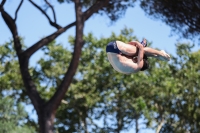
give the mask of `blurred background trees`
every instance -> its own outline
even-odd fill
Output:
[[[0,129],[2,133],[14,133],[18,132],[23,133],[34,133],[35,131],[35,127],[31,126],[27,123],[28,114],[29,113],[25,112],[23,105],[19,103],[16,103],[14,99],[13,101],[13,97],[9,97],[9,96],[4,97],[0,96],[1,100],[0,99],[0,104],[1,108],[0,109]]]
[[[133,40],[138,40],[132,29],[124,28],[119,35],[112,33],[110,37],[96,38],[91,32],[87,35],[83,35],[84,22],[91,16],[94,13],[106,14],[114,22],[122,16],[127,8],[134,6],[134,1],[117,1],[112,0],[98,1],[82,1],[81,7],[79,1],[75,3],[76,7],[77,21],[61,27],[56,20],[50,20],[42,7],[29,0],[36,8],[41,11],[49,21],[51,26],[55,27],[57,31],[40,40],[31,47],[27,47],[23,40],[16,32],[17,28],[16,22],[18,10],[12,19],[3,7],[5,0],[2,0],[0,8],[1,14],[13,35],[13,39],[4,44],[0,44],[0,74],[1,104],[2,110],[0,115],[2,123],[0,129],[10,132],[14,130],[21,132],[39,132],[39,131],[64,133],[65,132],[94,132],[98,133],[102,132],[116,132],[127,131],[134,126],[137,133],[141,130],[141,125],[145,128],[151,128],[159,132],[166,133],[173,132],[180,133],[188,131],[195,133],[199,133],[199,106],[200,64],[198,63],[200,56],[200,51],[191,52],[193,45],[187,44],[176,44],[177,55],[173,57],[171,61],[167,63],[150,58],[150,70],[130,75],[124,75],[117,72],[112,68],[107,59],[105,51],[105,47],[108,42],[115,40],[120,40],[126,42]],[[198,37],[198,26],[199,16],[187,17],[186,13],[199,13],[199,3],[195,1],[191,1],[187,3],[180,1],[174,1],[173,5],[168,1],[158,2],[146,1],[142,1],[141,6],[148,14],[162,20],[171,26],[173,31],[177,31],[184,36],[188,33],[187,37],[194,36]],[[68,40],[74,50],[68,49],[57,43],[54,39],[72,26],[77,26],[76,36],[70,36]],[[30,119],[22,107],[30,104],[35,104],[34,106],[38,116],[46,120],[44,123],[51,121],[51,125],[46,125],[49,130],[45,129],[44,125]],[[29,59],[33,53],[40,49],[45,55],[33,66],[29,66]],[[70,0],[65,1],[58,0],[63,4],[75,2]],[[49,3],[45,1],[47,7],[53,9]],[[187,12],[188,6],[194,7]],[[97,5],[103,8],[94,9]],[[52,100],[55,97],[61,96],[56,100]],[[24,5],[19,4],[19,8]],[[185,13],[185,17],[180,16]],[[83,23],[81,18],[85,18]],[[177,7],[172,9],[173,6]],[[57,108],[53,105],[56,104]]]
[[[150,57],[150,70],[136,74],[128,75],[124,75],[117,72],[112,68],[107,59],[105,51],[105,45],[112,40],[121,40],[127,42],[131,40],[137,40],[137,37],[133,35],[133,31],[126,28],[122,30],[120,36],[113,33],[110,37],[97,39],[90,33],[84,37],[85,42],[80,60],[80,64],[68,92],[65,96],[56,114],[55,129],[58,133],[71,132],[119,132],[128,130],[134,126],[137,132],[141,131],[138,125],[142,125],[147,128],[152,128],[166,132],[172,131],[175,132],[183,132],[187,131],[195,132],[199,132],[199,95],[199,83],[200,76],[199,69],[200,67],[198,61],[200,57],[200,51],[191,52],[192,45],[186,44],[177,44],[177,57],[173,57],[169,63],[159,61]],[[45,100],[52,96],[63,77],[64,71],[67,67],[67,63],[70,58],[71,51],[63,47],[62,44],[58,44],[54,41],[43,49],[45,56],[41,58],[35,68],[29,68],[39,92]],[[20,78],[14,78],[18,70],[17,65],[10,65],[16,61],[16,58],[11,58],[13,53],[11,48],[13,42],[2,45],[2,49],[8,48],[6,54],[11,56],[1,65],[2,70],[1,73],[2,88],[4,84],[3,96],[9,96],[17,102],[28,103],[28,99],[24,97],[24,91],[18,92],[13,85],[11,86],[10,81],[19,84],[18,88],[23,88]],[[37,128],[36,123],[27,119],[27,115],[22,118],[26,119],[28,125]],[[74,37],[70,36],[69,41],[73,46]],[[6,64],[10,64],[9,69],[6,70]],[[5,52],[1,51],[1,58]],[[139,122],[142,118],[144,123]],[[161,129],[157,128],[161,125]]]

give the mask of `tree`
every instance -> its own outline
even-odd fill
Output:
[[[52,133],[54,129],[53,125],[56,111],[57,110],[71,83],[74,75],[78,66],[82,48],[84,43],[83,38],[83,34],[84,24],[88,18],[90,18],[93,14],[98,12],[98,11],[107,13],[112,20],[117,20],[123,13],[127,8],[133,6],[134,2],[130,0],[131,1],[124,1],[123,4],[119,1],[111,0],[103,0],[90,1],[86,0],[82,1],[78,0],[70,1],[72,0],[68,0],[65,2],[73,2],[75,6],[76,21],[69,24],[63,27],[58,24],[56,20],[56,15],[53,6],[46,0],[45,1],[46,5],[52,10],[53,14],[53,21],[49,16],[42,8],[33,1],[29,0],[30,3],[46,17],[49,22],[51,26],[57,29],[57,31],[45,37],[38,41],[30,47],[23,49],[21,41],[18,33],[20,29],[18,29],[16,22],[18,13],[24,1],[22,0],[21,1],[16,9],[14,18],[12,18],[10,14],[4,9],[4,5],[6,2],[6,0],[2,0],[0,6],[0,10],[2,17],[9,29],[12,34],[13,39],[14,43],[14,47],[18,58],[20,70],[23,82],[26,92],[30,99],[37,113],[38,117],[38,122],[40,126],[40,133]],[[40,49],[51,42],[67,30],[73,26],[77,27],[76,28],[76,33],[74,45],[74,49],[72,57],[69,62],[69,66],[63,77],[54,94],[47,100],[42,98],[38,90],[37,86],[34,82],[33,78],[29,70],[29,60],[32,55]],[[59,0],[61,2],[65,1]]]
[[[112,33],[110,37],[97,39],[91,33],[84,37],[84,43],[78,68],[67,93],[63,99],[62,103],[57,112],[55,123],[55,128],[59,133],[70,132],[120,132],[126,130],[135,125],[137,133],[141,130],[138,125],[141,125],[138,120],[142,118],[144,121],[143,125],[157,130],[157,132],[184,132],[188,131],[195,132],[199,132],[199,92],[199,84],[200,80],[199,65],[199,51],[195,52],[191,52],[192,46],[188,44],[177,44],[177,56],[173,57],[171,61],[167,63],[150,58],[150,70],[130,75],[120,74],[113,69],[107,60],[105,49],[105,45],[112,40],[121,40],[125,41],[136,40],[138,38],[132,35],[132,30],[124,28],[118,36]],[[46,47],[42,48],[45,54],[38,62],[36,67],[29,69],[30,73],[42,98],[48,100],[55,92],[63,77],[68,66],[67,62],[71,60],[71,51],[63,47],[62,44],[57,44],[54,40]],[[0,79],[1,85],[1,89],[5,92],[10,89],[17,90],[15,86],[9,83],[15,83],[19,89],[23,89],[23,85],[20,78],[17,79],[18,65],[14,50],[12,49],[12,41],[0,47],[0,56],[1,62],[0,69],[1,75]],[[14,92],[13,96],[20,95],[19,101],[24,101],[22,93]],[[72,46],[75,38],[70,36],[69,41]],[[101,126],[95,122],[101,120],[103,121]]]
[[[174,1],[166,0],[158,1],[146,0],[142,0],[141,3],[141,7],[146,13],[146,14],[152,18],[159,19],[166,23],[168,25],[172,28],[172,31],[174,31],[185,38],[194,39],[193,37],[197,37],[199,40],[200,26],[200,15],[199,17],[200,11],[200,2],[196,0],[172,0]]]
[[[170,116],[169,114],[168,118],[169,118],[167,122],[171,126],[173,126],[173,130],[176,132],[184,132],[188,131],[196,133],[200,131],[199,127],[200,127],[199,123],[200,117],[198,113],[200,104],[199,103],[199,96],[200,90],[199,92],[200,85],[199,87],[200,77],[199,69],[200,67],[198,61],[200,58],[200,51],[192,52],[191,51],[191,50],[194,46],[187,44],[178,44],[177,47],[177,52],[178,58],[173,61],[175,62],[171,63],[175,65],[172,67],[179,71],[177,71],[173,73],[173,77],[175,77],[177,83],[175,87],[177,88],[176,97],[175,96],[171,102]]]
[[[150,101],[146,101],[151,109],[156,112],[155,118],[156,122],[160,125],[161,132],[175,132],[179,133],[184,132],[195,132],[195,133],[200,131],[198,122],[199,120],[199,116],[198,112],[199,104],[198,96],[199,92],[199,83],[198,85],[200,75],[199,70],[199,63],[196,61],[199,60],[199,51],[195,52],[191,52],[192,46],[188,44],[177,44],[177,57],[172,57],[172,61],[166,69],[161,65],[157,64],[151,74],[150,83],[153,85],[150,87],[158,91],[154,92]],[[163,129],[162,127],[163,124]]]

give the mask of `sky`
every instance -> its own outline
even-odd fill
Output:
[[[106,16],[94,15],[87,21],[86,21],[84,29],[84,34],[92,32],[96,38],[105,37],[109,37],[113,31],[118,35],[124,27],[131,28],[134,30],[134,34],[141,40],[145,38],[152,43],[152,47],[157,48],[161,50],[162,49],[175,56],[176,49],[175,45],[178,41],[183,42],[187,42],[193,43],[189,40],[185,39],[178,40],[180,36],[176,35],[171,36],[171,28],[162,22],[158,20],[153,20],[146,16],[143,10],[139,6],[137,2],[135,6],[136,7],[128,9],[123,17],[116,22],[110,26],[110,20]],[[50,26],[46,18],[34,7],[27,1],[24,1],[23,5],[19,11],[17,19],[18,32],[20,36],[24,37],[24,41],[27,46],[31,46],[32,45],[43,37],[47,36],[52,33],[56,31],[56,29]],[[56,2],[51,1],[54,5],[55,10],[57,15],[57,21],[60,25],[64,26],[69,24],[75,21],[74,5],[60,4]],[[0,16],[0,45],[10,40],[12,36],[8,28],[2,18]],[[56,39],[57,43],[61,43],[68,48],[68,35],[75,35],[75,28],[71,28],[62,35]],[[15,9],[16,11],[19,1],[13,0],[8,0],[5,5],[4,9],[14,17]],[[30,65],[34,65],[39,57],[43,56],[40,52],[36,52],[38,53],[34,54],[30,61]],[[143,130],[139,133],[144,133],[148,131],[148,133],[152,133],[156,131],[150,130]],[[39,5],[43,5],[42,0],[35,0]],[[196,51],[200,48],[197,44],[193,50]],[[27,111],[31,112],[32,107],[26,107]],[[134,128],[128,132],[123,133],[134,133]],[[52,14],[51,10],[48,10],[48,14]],[[36,114],[32,114],[34,119],[35,115]]]

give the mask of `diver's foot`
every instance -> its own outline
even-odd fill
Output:
[[[147,46],[147,42],[145,38],[144,38],[141,43],[145,48]]]

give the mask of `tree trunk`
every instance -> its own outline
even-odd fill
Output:
[[[156,133],[159,133],[164,123],[164,119],[163,117],[157,128]]]
[[[54,123],[55,113],[50,112],[47,108],[41,108],[39,113],[38,114],[39,131],[41,133],[54,133]]]
[[[136,120],[135,118],[136,126],[136,133],[140,132],[139,131],[139,125],[138,121],[139,119],[137,113],[136,116]]]

